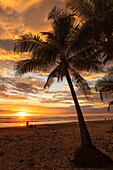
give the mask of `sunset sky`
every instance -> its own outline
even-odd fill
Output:
[[[45,90],[43,88],[45,82],[47,78],[48,73],[41,73],[43,72],[35,73],[28,73],[21,76],[16,76],[13,69],[15,62],[21,59],[26,59],[30,57],[30,54],[18,54],[13,52],[14,46],[14,40],[20,35],[31,32],[35,34],[43,31],[47,31],[51,29],[50,24],[51,23],[47,21],[47,17],[50,10],[56,5],[62,8],[66,5],[64,0],[19,0],[0,0],[0,116],[11,116],[18,115],[22,113],[26,115],[43,116],[70,116],[75,115],[76,112],[74,108],[74,104],[66,81],[65,79],[64,82],[60,83],[55,82],[49,89]],[[83,74],[83,77],[88,80],[89,84],[92,89],[92,93],[89,100],[86,99],[84,95],[79,92],[75,86],[75,89],[78,96],[79,102],[83,111],[84,115],[87,114],[104,114],[104,113],[108,114],[107,109],[109,99],[105,99],[104,102],[101,101],[98,93],[94,90],[95,81],[105,74],[89,73]],[[111,109],[110,114],[113,113],[113,109]]]

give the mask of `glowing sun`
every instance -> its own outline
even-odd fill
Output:
[[[15,114],[17,115],[15,116],[20,116],[25,117],[23,116],[28,116],[28,114],[24,112],[19,112]]]

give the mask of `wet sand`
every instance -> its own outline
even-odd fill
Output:
[[[65,123],[65,124],[43,125],[38,126],[35,128],[20,127],[6,128],[0,128],[0,170],[16,170],[14,169],[23,170],[32,170],[30,169],[36,170],[40,170],[65,169],[63,170],[69,169],[69,170],[73,169],[70,160],[73,160],[75,151],[80,145],[80,137],[78,123]],[[113,159],[113,119],[112,121],[108,120],[110,121],[96,121],[88,122],[86,123],[92,139],[94,145],[104,153],[108,155]]]

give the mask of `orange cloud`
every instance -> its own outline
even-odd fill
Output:
[[[102,77],[106,74],[104,73],[90,73],[89,75],[89,72],[87,76],[87,74],[85,75],[84,76],[85,79],[89,81],[94,81],[98,80],[99,77]]]
[[[17,11],[21,13],[22,12],[26,10],[31,6],[36,5],[37,5],[43,0],[31,0],[33,1],[29,0],[25,1],[27,0],[17,0],[19,1],[15,0],[3,0],[5,1],[0,1],[0,5],[4,8],[8,8],[9,7],[16,10]]]

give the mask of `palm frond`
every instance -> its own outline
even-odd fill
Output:
[[[46,43],[47,41],[49,45],[50,43],[53,47],[54,45],[54,48],[58,48],[57,41],[56,42],[56,37],[55,33],[51,31],[52,32],[41,32],[42,35],[46,36]]]
[[[102,40],[104,40],[105,43],[107,38],[108,40],[113,34],[113,1],[111,0],[67,0],[67,3],[70,8],[74,10],[75,14],[83,21],[82,27],[80,30],[78,35],[73,42],[71,49],[72,49],[74,53],[78,47],[79,50],[81,46],[83,48],[85,47],[95,43],[97,44]],[[106,58],[106,59],[110,59],[110,55],[109,54]]]
[[[112,14],[110,16],[113,16],[112,13],[112,11],[113,1],[111,0],[65,0],[67,1],[66,5],[71,9],[72,9],[75,14],[76,12],[76,14],[82,21],[87,20],[88,20],[93,17],[98,18],[105,21],[107,18],[108,20],[108,15],[109,15],[108,13]]]
[[[88,71],[93,72],[100,72],[98,71],[102,72],[102,66],[101,66],[102,64],[98,57],[97,58],[98,54],[99,53],[97,53],[90,48],[86,49],[80,52],[76,53],[77,54],[69,59],[69,63],[71,66],[73,68],[79,71],[85,71],[90,72]]]
[[[20,36],[20,38],[16,40],[15,41],[14,47],[14,51],[19,52],[30,52],[36,50],[39,45],[41,45],[42,41],[43,42],[40,37],[39,35],[33,35],[32,33],[28,33],[30,34],[27,34]]]
[[[47,37],[47,39],[54,39],[55,37],[53,32],[41,32],[42,35],[46,35]]]
[[[14,70],[16,70],[16,74],[23,74],[27,72],[31,72],[35,70],[37,66],[37,64],[36,60],[32,59],[27,59],[29,60],[22,60],[17,62],[14,67]]]
[[[39,71],[46,71],[48,68],[49,67],[50,69],[50,65],[48,66],[48,65],[45,61],[34,59],[29,59],[27,60],[22,60],[17,62],[14,67],[14,70],[16,70],[16,74],[23,74],[28,72]]]
[[[78,17],[79,15],[80,21],[85,21],[90,18],[93,14],[93,12],[94,4],[89,0],[90,1],[86,0],[88,1],[80,0],[66,0],[66,6],[73,10],[74,14],[75,13]]]
[[[42,61],[47,63],[47,65],[55,65],[55,63],[56,63],[58,59],[57,58],[57,54],[58,52],[55,46],[52,45],[47,42],[44,43],[36,49],[33,53],[34,58]]]
[[[57,78],[57,81],[63,81],[63,78],[65,75],[63,71],[63,69],[62,64],[59,64],[49,75],[45,85],[44,84],[44,88],[48,88],[47,87],[49,88],[54,81],[55,78]]]
[[[69,41],[70,37],[69,35],[71,30],[73,29],[75,20],[74,15],[75,14],[71,14],[65,11],[65,13],[63,10],[59,10],[59,9],[55,7],[50,13],[51,14],[49,18],[52,20],[52,27],[54,34],[54,36],[51,36],[53,35],[47,33],[48,35],[46,36],[50,39],[51,37],[53,42],[53,39],[55,43],[54,44],[56,43],[58,48],[60,49],[63,48],[61,49],[66,49],[68,48],[67,39],[68,39]]]
[[[77,34],[73,35],[74,37],[72,42],[71,43],[70,50],[74,52],[74,53],[79,50],[82,49],[82,50],[86,48],[88,48],[94,46],[92,47],[97,48],[97,43],[100,42],[102,30],[102,25],[103,27],[102,22],[100,25],[100,21],[96,20],[94,19],[96,18],[91,18],[91,19],[85,22],[82,27],[77,30]]]
[[[90,96],[91,90],[87,82],[80,74],[70,67],[70,69],[69,67],[72,77],[73,81],[75,84],[84,95],[88,98],[89,94]]]
[[[51,19],[55,21],[56,20],[57,20],[58,15],[61,13],[62,9],[59,9],[59,8],[55,6],[50,12],[48,16],[48,20],[50,20]]]

